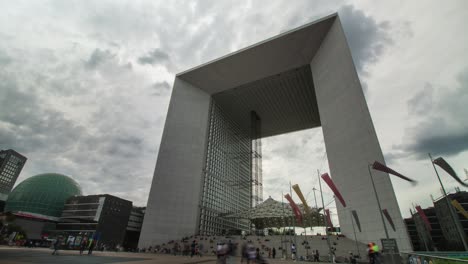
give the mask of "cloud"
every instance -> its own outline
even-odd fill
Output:
[[[10,63],[11,63],[11,58],[1,50],[0,51],[0,65],[6,65]]]
[[[165,62],[169,61],[169,55],[163,51],[159,49],[155,49],[149,52],[145,55],[138,58],[138,62],[143,65],[147,64],[152,65],[161,64]]]
[[[466,113],[466,102],[468,102],[468,69],[457,77],[457,85],[453,90],[442,86],[437,88],[437,94],[432,84],[427,84],[408,101],[408,113],[415,121],[412,125],[406,128],[404,144],[394,146],[395,151],[402,151],[408,154],[421,158],[427,157],[427,154],[452,156],[468,150],[468,116],[461,113]]]
[[[94,50],[89,59],[85,64],[88,68],[93,69],[94,69],[100,65],[107,61],[112,60],[115,58],[115,54],[113,54],[108,50],[102,50],[98,48]]]
[[[367,74],[366,67],[378,61],[378,60],[383,54],[388,46],[393,44],[394,41],[390,34],[392,27],[391,23],[385,20],[378,22],[374,17],[365,14],[363,10],[357,9],[351,5],[346,5],[342,7],[338,11],[348,41],[357,70],[361,74]]]
[[[4,110],[0,112],[0,146],[4,146],[16,149],[21,152],[28,152],[34,149],[42,149],[50,153],[59,153],[62,151],[67,151],[68,147],[79,139],[84,132],[84,128],[65,118],[62,112],[46,108],[42,105],[40,97],[32,91],[23,91],[16,80],[12,77],[1,71],[0,72],[0,104]]]
[[[426,113],[432,109],[433,105],[433,96],[434,90],[433,86],[429,83],[427,83],[422,90],[418,91],[411,99],[409,99],[407,103],[408,109],[409,114],[422,115],[426,114]]]
[[[171,88],[168,82],[164,81],[165,82],[158,82],[151,85],[151,89],[155,92],[151,95],[160,96],[167,93]]]

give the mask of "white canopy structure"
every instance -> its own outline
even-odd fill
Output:
[[[254,224],[257,229],[268,228],[276,228],[292,226],[303,226],[307,227],[316,226],[324,226],[324,220],[323,215],[319,213],[321,209],[314,208],[310,208],[311,214],[307,216],[304,211],[304,206],[301,204],[297,204],[303,215],[303,223],[301,224],[297,223],[295,216],[291,207],[288,203],[279,202],[270,197],[262,203],[252,208],[222,216],[226,218],[230,218],[249,219]]]

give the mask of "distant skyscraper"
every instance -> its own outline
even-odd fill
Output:
[[[3,206],[19,175],[27,159],[27,158],[12,149],[6,150],[0,150],[0,210],[3,211]]]

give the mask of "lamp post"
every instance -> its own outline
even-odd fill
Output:
[[[313,189],[312,189],[314,193],[315,204],[315,208],[318,209],[317,202],[316,194],[315,191],[317,190],[314,186]]]
[[[321,196],[322,203],[323,209],[324,215],[323,213],[324,222],[326,227],[325,231],[326,233],[326,237],[329,250],[329,254],[331,258],[332,257],[331,255],[332,253],[330,241],[327,229],[328,228],[328,224],[325,213],[325,207],[323,195],[322,189],[321,185],[320,172],[321,171],[317,170],[318,173],[319,185]]]
[[[371,164],[368,164],[368,170],[372,184],[374,192],[378,206],[380,215],[381,217],[382,222],[385,232],[386,238],[389,239],[389,236],[387,226],[386,226],[382,210],[380,202],[373,178],[373,176],[371,172]]]

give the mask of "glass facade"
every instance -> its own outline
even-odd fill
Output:
[[[13,187],[26,161],[26,157],[25,157],[18,153],[12,150],[1,150],[0,153],[0,200],[4,197],[5,201],[8,194],[9,194]]]
[[[199,226],[199,234],[206,235],[222,234],[228,232],[238,232],[242,230],[249,230],[249,221],[244,219],[223,218],[224,215],[248,209],[253,205],[261,201],[261,186],[261,165],[261,152],[254,155],[253,149],[258,150],[261,145],[254,143],[252,134],[259,132],[255,129],[248,131],[242,129],[222,111],[213,99],[210,109],[209,133],[205,165],[202,197],[200,211]],[[255,114],[256,119],[252,122],[261,122]]]
[[[55,217],[60,217],[66,201],[70,196],[81,195],[81,190],[78,184],[74,180],[67,176],[53,173],[47,173],[34,176],[27,179],[20,183],[10,194],[6,203],[5,211],[20,211],[45,215]]]

